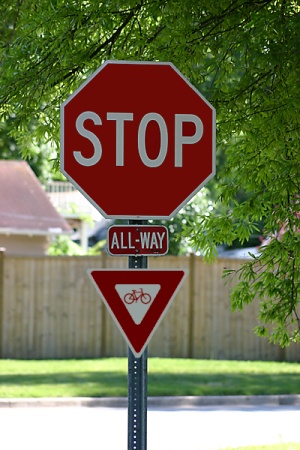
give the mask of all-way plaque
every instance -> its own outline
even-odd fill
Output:
[[[108,230],[107,240],[108,244],[107,251],[112,255],[132,256],[133,255],[156,256],[165,255],[168,251],[168,230],[165,226],[147,225],[113,225]]]

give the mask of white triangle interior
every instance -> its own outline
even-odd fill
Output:
[[[159,284],[116,284],[115,288],[124,305],[131,316],[134,322],[138,325],[141,323],[152,304],[158,293],[161,287]]]

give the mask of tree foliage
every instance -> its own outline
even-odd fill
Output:
[[[211,194],[209,190],[204,187],[173,217],[169,220],[165,219],[161,220],[150,220],[148,224],[161,225],[167,226],[168,232],[168,255],[177,256],[194,252],[194,249],[191,243],[184,237],[183,230],[186,225],[190,222],[195,226],[199,215],[204,211],[212,210],[213,206],[213,202],[211,199]],[[129,222],[124,219],[119,219],[114,222],[123,225]]]
[[[51,170],[53,166],[53,161],[55,158],[55,150],[48,144],[40,143],[38,146],[35,141],[31,139],[27,139],[27,145],[21,145],[16,138],[14,138],[11,134],[14,130],[14,118],[9,117],[5,120],[0,121],[0,159],[7,160],[22,160],[26,159],[31,168],[42,183],[46,183],[50,179],[57,177],[61,178],[57,172],[54,174]]]
[[[154,220],[153,223],[165,225],[168,229],[169,233],[169,248],[168,255],[175,255],[186,254],[194,252],[194,248],[192,242],[185,238],[183,231],[185,227],[188,223],[192,223],[194,229],[197,225],[197,221],[200,214],[204,211],[212,210],[213,206],[210,193],[207,188],[204,188],[183,207],[174,217],[169,220]]]
[[[233,308],[239,308],[258,297],[261,303],[260,324],[257,330],[262,335],[270,334],[272,340],[285,345],[292,339],[300,341],[298,316],[300,251],[299,238],[299,116],[300,42],[300,9],[297,0],[225,0],[218,2],[207,0],[108,0],[103,2],[66,0],[3,0],[1,4],[0,53],[1,80],[0,91],[0,112],[2,117],[15,116],[14,132],[20,141],[31,139],[59,141],[59,106],[76,87],[106,59],[172,61],[217,109],[217,135],[218,149],[224,151],[226,156],[223,167],[218,172],[218,209],[199,214],[196,224],[190,222],[185,232],[193,246],[197,246],[210,259],[219,243],[231,243],[235,240],[246,241],[259,222],[263,222],[266,235],[276,235],[283,226],[285,231],[280,239],[272,239],[259,255],[236,271],[241,280],[233,293]],[[243,192],[245,200],[237,201],[238,192]],[[273,328],[265,327],[268,323],[274,324]]]

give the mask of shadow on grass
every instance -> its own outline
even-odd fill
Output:
[[[177,374],[163,373],[148,373],[148,396],[207,395],[261,395],[284,394],[300,394],[299,373],[271,374],[238,374],[204,373]],[[23,390],[25,396],[27,391],[29,396],[71,396],[82,397],[87,396],[91,397],[106,396],[127,396],[127,374],[120,372],[91,372],[87,371],[75,373],[65,372],[50,374],[16,374],[0,375],[0,396],[12,396],[9,392],[15,392],[19,389]]]
[[[281,374],[231,374],[225,374],[207,373],[204,375],[198,374],[171,374],[154,374],[149,376],[149,383],[148,387],[149,393],[154,392],[153,395],[244,395],[263,395],[286,394],[300,394],[299,379],[299,373]]]
[[[64,372],[52,374],[24,374],[0,375],[0,397],[2,392],[15,392],[21,388],[25,396],[26,392],[31,393],[29,396],[70,396],[83,397],[87,396],[91,397],[106,396],[122,396],[127,395],[127,378],[126,374],[117,372],[94,372],[82,372],[74,373]]]

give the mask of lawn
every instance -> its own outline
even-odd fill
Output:
[[[148,396],[172,396],[189,395],[193,396],[210,395],[243,395],[300,394],[300,364],[296,363],[241,361],[228,361],[157,358],[148,358]],[[39,397],[96,397],[127,396],[127,358],[103,358],[88,360],[41,360],[35,361],[13,360],[0,360],[0,398]]]

